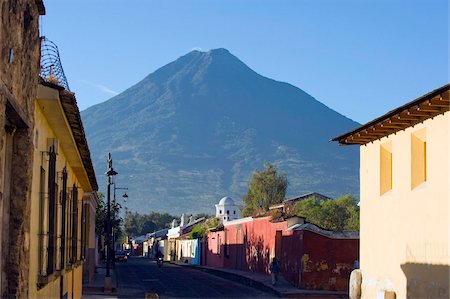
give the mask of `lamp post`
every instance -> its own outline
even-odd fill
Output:
[[[109,153],[108,158],[108,171],[104,174],[106,174],[108,179],[107,190],[107,212],[106,219],[107,217],[106,226],[106,234],[107,232],[106,238],[107,244],[106,248],[107,256],[106,270],[105,283],[105,290],[112,290],[110,271],[111,261],[111,235],[112,237],[111,216],[110,198],[111,196],[111,184],[114,184],[113,180],[114,176],[118,174],[113,168],[112,164],[112,160],[111,153]]]

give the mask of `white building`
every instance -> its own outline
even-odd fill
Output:
[[[216,209],[216,217],[220,218],[223,222],[225,222],[231,220],[238,219],[239,217],[239,206],[236,205],[231,197],[223,197],[219,202],[219,203],[215,205]]]

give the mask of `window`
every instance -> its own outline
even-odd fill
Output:
[[[69,188],[69,191],[67,195],[66,208],[66,225],[67,225],[65,230],[66,232],[65,242],[66,246],[66,251],[65,256],[68,257],[64,260],[66,260],[66,265],[70,265],[72,262],[72,228],[73,222],[72,224],[73,219],[72,214],[73,214],[72,209],[73,209],[72,198],[73,195],[72,188]]]
[[[423,129],[418,131],[411,134],[411,189],[413,189],[419,185],[427,180],[426,161],[426,133],[425,129]]]
[[[81,242],[80,259],[83,260],[87,257],[86,256],[88,248],[88,244],[89,226],[89,204],[87,201],[86,204],[83,200],[82,209],[82,225]]]
[[[384,194],[392,189],[392,144],[393,143],[389,142],[380,146],[380,195]]]
[[[62,210],[61,217],[61,225],[62,223],[61,232],[61,268],[64,268],[66,264],[65,254],[66,246],[66,232],[67,210],[66,212],[67,206],[66,208],[67,200],[67,170],[65,166],[62,172],[62,180],[61,201],[61,212]]]
[[[234,209],[233,214],[236,214],[236,211]]]
[[[227,211],[227,215],[229,215],[230,214],[228,209]]]
[[[44,276],[47,274],[46,255],[47,254],[46,241],[47,234],[46,233],[46,228],[44,218],[45,220],[45,211],[46,213],[45,205],[47,197],[46,189],[45,184],[46,186],[46,172],[45,168],[41,166],[40,171],[40,175],[39,198],[39,229],[38,248],[39,246],[38,263],[39,267],[38,272],[39,275]],[[45,157],[45,153],[43,153],[43,157]]]
[[[72,228],[71,226],[72,231],[71,234],[72,238],[72,242],[71,251],[72,249],[71,258],[71,262],[73,265],[76,261],[77,259],[77,255],[78,233],[78,190],[74,183],[72,190]]]
[[[56,189],[57,191],[56,182],[56,157],[55,146],[51,145],[48,154],[49,158],[48,167],[48,207],[48,235],[47,256],[48,260],[47,265],[47,275],[53,273],[56,262],[55,256],[56,242],[56,223],[57,225],[56,216]]]
[[[219,210],[219,214],[222,214],[222,210]]]

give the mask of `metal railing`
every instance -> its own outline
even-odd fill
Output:
[[[67,90],[70,91],[69,85],[62,66],[59,53],[58,48],[55,43],[43,36],[41,39],[41,49],[40,76],[46,81],[52,83],[57,84],[63,87]]]

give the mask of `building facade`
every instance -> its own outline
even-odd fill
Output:
[[[30,259],[30,227],[32,168],[34,147],[33,143],[34,133],[34,108],[38,82],[40,50],[39,28],[38,24],[39,16],[45,14],[45,9],[42,1],[14,0],[8,0],[0,2],[0,160],[0,294],[2,298],[9,297],[28,298],[28,278]]]
[[[95,210],[97,202],[97,184],[80,116],[74,94],[55,84],[41,80],[38,88],[37,99],[35,104],[34,151],[32,183],[31,193],[30,242],[29,296],[33,298],[81,298],[82,292],[83,271],[88,277],[93,275],[89,266],[95,265],[92,254],[96,252],[92,234],[95,227]]]
[[[450,230],[450,160],[449,156],[450,138],[449,85],[445,85],[370,122],[355,130],[333,139],[343,145],[360,144],[360,194],[361,225],[360,270],[362,281],[360,292],[363,298],[449,298],[450,270],[449,242]]]

